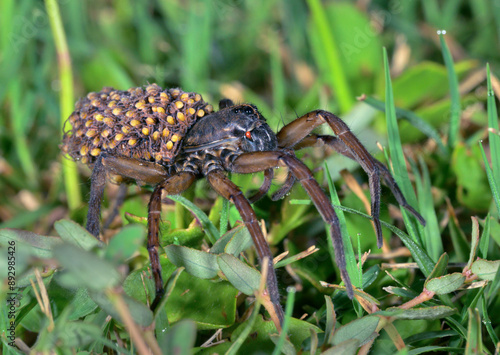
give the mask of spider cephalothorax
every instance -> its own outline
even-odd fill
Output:
[[[107,88],[98,93],[91,93],[77,103],[75,111],[68,120],[72,127],[64,135],[62,149],[74,159],[90,164],[93,168],[87,225],[87,229],[98,238],[100,230],[100,208],[106,177],[111,176],[115,182],[131,181],[155,186],[149,203],[148,222],[148,246],[157,295],[151,307],[157,306],[164,292],[158,252],[159,244],[158,238],[161,207],[161,193],[180,194],[197,179],[205,177],[217,193],[234,203],[251,235],[261,261],[268,259],[267,287],[277,315],[281,322],[283,316],[271,253],[250,203],[238,187],[227,178],[225,172],[246,173],[265,172],[264,182],[257,194],[250,198],[252,202],[263,196],[270,188],[274,167],[285,167],[289,169],[288,177],[284,185],[272,198],[279,198],[290,190],[296,181],[301,183],[330,229],[337,261],[348,294],[352,299],[354,291],[347,272],[338,218],[330,202],[308,168],[294,155],[293,150],[327,144],[341,154],[357,161],[368,174],[372,204],[372,211],[379,248],[383,242],[379,218],[380,200],[380,177],[382,176],[400,204],[411,212],[422,223],[426,222],[407,202],[386,167],[370,155],[341,119],[329,112],[319,110],[311,112],[291,122],[275,134],[255,106],[250,104],[236,105],[226,98],[219,103],[219,111],[213,112],[212,106],[204,102],[201,95],[176,89],[163,89],[154,83],[144,88],[132,88],[124,92]],[[325,135],[319,136],[311,133],[315,127],[327,122],[336,136]]]

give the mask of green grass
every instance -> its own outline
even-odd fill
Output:
[[[498,353],[500,298],[500,141],[495,83],[500,76],[500,15],[494,1],[460,2],[454,0],[413,2],[286,0],[243,0],[195,1],[163,0],[104,2],[8,0],[0,2],[0,245],[0,275],[4,281],[0,293],[0,337],[3,354],[51,351],[62,353],[93,352],[141,353],[143,347],[170,354],[178,348],[181,354],[237,353],[354,353],[359,350],[379,354],[415,354],[431,351],[473,353],[477,348],[488,354]],[[297,156],[309,166],[325,191],[329,191],[341,223],[350,277],[357,288],[357,300],[350,301],[337,285],[341,282],[325,225],[304,190],[296,185],[288,197],[274,203],[268,196],[253,205],[275,256],[288,251],[276,270],[285,313],[285,333],[279,334],[270,318],[268,305],[259,288],[260,272],[256,252],[234,206],[217,197],[204,180],[163,206],[160,250],[166,294],[157,313],[148,309],[154,290],[144,238],[149,190],[131,186],[119,217],[104,234],[113,241],[101,247],[84,229],[91,170],[62,156],[60,149],[61,126],[71,113],[78,98],[109,85],[122,90],[155,82],[164,87],[180,87],[200,93],[216,107],[221,97],[256,104],[274,130],[314,109],[327,109],[347,119],[369,151],[388,166],[410,204],[427,219],[425,228],[398,206],[388,189],[383,186],[381,220],[387,247],[379,251],[370,218],[360,197],[348,188],[338,171],[347,169],[369,199],[368,178],[357,164],[322,147],[297,152]],[[13,255],[20,303],[15,309],[15,332],[20,350],[9,345],[8,271]],[[263,174],[231,175],[232,179],[249,197],[263,182]],[[107,187],[102,210],[105,219],[115,202],[116,186]],[[286,173],[279,168],[270,193],[277,190]],[[328,127],[319,127],[318,134],[332,134]],[[45,288],[34,278],[37,267]]]

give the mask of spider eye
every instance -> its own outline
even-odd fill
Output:
[[[252,135],[250,131],[247,131],[245,134],[246,137],[251,140],[252,139]]]
[[[247,106],[244,109],[244,113],[249,115],[254,113],[254,112],[251,107]]]

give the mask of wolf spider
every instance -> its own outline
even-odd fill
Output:
[[[384,179],[400,205],[408,210],[424,225],[424,220],[418,212],[409,205],[387,168],[370,154],[342,120],[332,113],[321,110],[312,111],[286,125],[276,135],[253,104],[235,104],[229,99],[221,100],[217,112],[197,94],[185,92],[179,89],[163,89],[153,83],[145,88],[131,88],[127,92],[104,88],[100,93],[91,93],[77,103],[75,112],[68,118],[72,128],[65,133],[62,149],[73,158],[93,167],[87,225],[87,229],[98,238],[100,230],[100,207],[107,175],[118,177],[121,182],[133,181],[154,186],[148,209],[148,249],[157,294],[150,308],[155,309],[161,300],[164,290],[158,251],[162,190],[168,195],[181,194],[199,178],[205,178],[216,192],[235,205],[251,235],[261,263],[266,258],[268,263],[267,288],[280,323],[283,316],[271,251],[264,237],[251,204],[266,194],[270,188],[274,168],[285,167],[289,170],[285,183],[272,198],[276,199],[285,195],[297,181],[303,186],[325,222],[329,225],[336,260],[349,297],[355,295],[346,268],[346,263],[338,218],[329,200],[309,169],[295,156],[294,151],[308,147],[328,145],[339,153],[358,162],[368,175],[371,200],[371,212],[376,231],[378,248],[382,246],[382,231],[379,219],[380,203],[380,177]],[[239,188],[227,177],[226,172],[248,174],[264,171],[264,182],[256,194],[248,200]],[[327,123],[336,135],[316,135],[311,132],[323,123]]]

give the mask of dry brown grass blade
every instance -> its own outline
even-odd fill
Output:
[[[35,267],[34,272],[40,292],[38,292],[37,288],[31,278],[30,281],[32,287],[36,298],[42,312],[46,315],[50,322],[47,330],[50,332],[54,329],[54,325],[53,316],[51,310],[50,303],[45,285],[44,284],[39,269]]]

